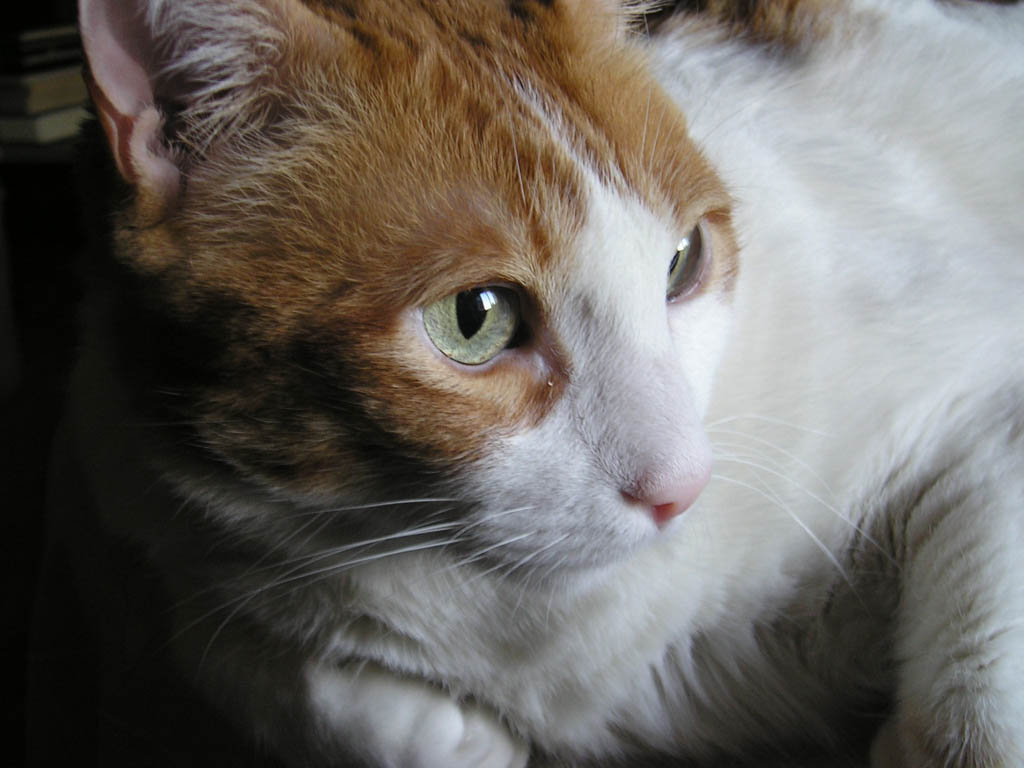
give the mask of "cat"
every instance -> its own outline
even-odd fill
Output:
[[[884,0],[680,3],[678,8],[608,0],[80,0],[81,29],[103,149],[116,180],[110,199],[105,275],[91,301],[69,418],[76,459],[105,537],[142,553],[134,566],[156,572],[180,672],[251,739],[291,766],[477,767],[804,764],[992,768],[1024,765],[1024,307],[1024,11],[1020,7]]]

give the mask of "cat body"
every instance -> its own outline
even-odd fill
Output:
[[[842,766],[870,759],[872,765],[1024,765],[1024,527],[1023,318],[1024,146],[1014,135],[1024,116],[1024,16],[1019,9],[855,2],[828,14],[799,3],[775,42],[755,43],[706,15],[671,17],[643,40],[636,13],[604,3],[318,3],[289,0],[147,1],[123,17],[102,1],[80,5],[95,102],[130,200],[115,215],[111,289],[93,302],[93,328],[76,377],[72,414],[78,449],[104,528],[141,546],[167,589],[181,668],[236,722],[292,765],[485,766],[754,762],[831,753]],[[518,324],[482,362],[430,318],[468,297],[516,313]]]

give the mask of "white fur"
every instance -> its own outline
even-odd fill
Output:
[[[461,706],[441,691],[412,680],[398,680],[389,672],[369,667],[361,669],[315,668],[310,671],[310,697],[331,729],[341,732],[358,732],[367,734],[358,747],[359,756],[380,765],[398,764],[418,768],[520,768],[526,764],[528,751],[524,744],[513,739],[506,729],[475,707]],[[352,708],[351,701],[360,701],[362,706]]]

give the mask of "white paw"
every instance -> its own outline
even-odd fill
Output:
[[[423,682],[401,678],[374,666],[366,666],[357,670],[319,667],[309,673],[311,699],[316,709],[335,729],[338,742],[371,759],[373,764],[385,768],[525,768],[529,755],[528,747],[518,739],[492,714],[483,708],[458,703],[444,692]]]
[[[408,766],[418,768],[522,768],[527,764],[528,751],[524,744],[513,738],[508,729],[493,716],[479,708],[461,706],[450,700],[434,703],[423,715],[412,737],[412,754]]]

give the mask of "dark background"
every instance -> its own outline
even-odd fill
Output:
[[[139,560],[138,552],[119,543],[96,540],[88,523],[80,527],[67,518],[59,522],[61,537],[91,551],[95,573],[81,571],[82,561],[69,558],[66,545],[47,532],[46,496],[55,490],[74,497],[80,478],[50,471],[51,451],[63,414],[69,376],[76,355],[78,316],[89,259],[85,257],[90,234],[105,229],[102,221],[91,221],[108,184],[90,174],[81,138],[42,146],[0,144],[0,496],[3,618],[0,646],[5,685],[4,726],[14,738],[7,765],[38,767],[84,765],[105,768],[279,768],[265,750],[243,737],[194,692],[180,671],[166,659],[166,633],[157,621],[157,634],[139,639],[125,617],[164,605],[158,582]],[[43,0],[39,2],[0,2],[0,75],[16,71],[19,31],[77,23],[76,0]],[[120,581],[100,606],[81,582],[112,573]]]
[[[0,147],[0,331],[6,338],[0,340],[0,512],[2,516],[3,597],[0,657],[8,668],[3,671],[9,703],[2,708],[7,732],[15,736],[13,765],[23,764],[27,681],[27,666],[32,610],[45,534],[43,509],[48,451],[61,411],[66,382],[75,344],[75,313],[79,295],[75,267],[84,239],[77,203],[72,141],[44,147]],[[75,23],[75,0],[39,0],[35,2],[8,2],[0,4],[0,49],[12,51],[11,37],[24,29]]]

